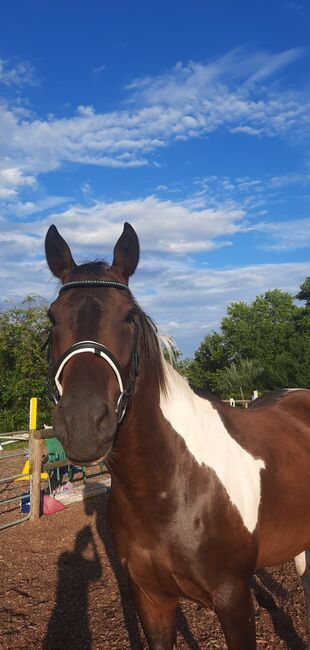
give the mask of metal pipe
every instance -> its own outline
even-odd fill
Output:
[[[0,500],[0,506],[5,504],[8,503],[15,501],[21,501],[24,496],[25,498],[25,495],[18,495],[20,496],[13,497],[9,497],[9,498],[4,500]],[[4,514],[3,512],[2,514]]]
[[[0,479],[0,484],[6,483],[7,482],[11,482],[18,478],[29,476],[30,476],[30,473],[28,472],[29,473],[25,473],[13,475],[2,479]]]
[[[2,530],[6,528],[11,527],[15,525],[23,522],[29,519],[30,515],[30,513],[29,513],[23,518],[21,518],[12,522],[0,525],[0,530]]]
[[[21,456],[25,456],[25,454],[22,450],[22,452],[20,452],[3,456],[1,454],[0,457],[0,461],[1,461],[12,458]]]

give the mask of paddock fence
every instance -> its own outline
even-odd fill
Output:
[[[15,494],[15,489],[13,496],[9,496],[10,492],[17,479],[30,479],[30,473],[18,473],[3,477],[1,470],[1,465],[5,464],[6,465],[15,459],[19,457],[25,458],[25,452],[16,450],[15,452],[3,455],[0,456],[0,494],[5,494],[5,498],[1,498],[0,501],[1,514],[8,513],[11,505],[15,506],[15,504],[21,502],[23,497],[22,494]],[[18,517],[4,523],[0,523],[0,530],[4,529],[25,521],[30,518],[30,513],[26,513],[23,517]],[[14,511],[16,508],[12,507]]]
[[[93,471],[90,476],[85,467],[77,468],[66,455],[60,444],[61,452],[56,456],[49,453],[49,446],[55,449],[55,434],[52,427],[37,430],[37,414],[38,400],[34,396],[30,401],[29,418],[29,430],[0,433],[0,531],[28,520],[36,521],[40,518],[47,495],[52,496],[51,476],[68,474],[68,480],[71,468],[74,485],[68,481],[65,485],[57,485],[60,490],[70,485],[70,490],[60,494],[56,494],[57,501],[62,501],[68,504],[74,501],[95,496],[109,489],[109,478],[100,476],[101,480],[95,482],[95,478],[100,474],[108,474],[107,468],[100,462],[100,472]],[[13,450],[9,453],[3,453],[4,446],[23,441],[27,444],[29,448]],[[83,474],[83,486],[79,479],[75,479],[76,472]],[[25,461],[21,472],[20,462],[23,457]],[[17,515],[16,510],[23,513],[23,516]]]
[[[258,398],[258,391],[254,389],[251,399],[240,399],[230,398],[226,400],[222,400],[226,403],[231,405],[229,406],[235,407],[248,408],[253,401]]]

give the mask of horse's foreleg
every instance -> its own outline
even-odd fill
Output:
[[[304,591],[306,608],[307,624],[307,631],[308,639],[307,650],[310,650],[310,549],[308,549],[295,558],[295,561],[297,572],[301,579]]]
[[[129,583],[136,610],[141,622],[150,650],[173,650],[176,643],[176,608],[178,600],[176,597],[150,593],[145,591],[137,585],[129,578]]]
[[[215,610],[221,623],[227,644],[229,650],[256,650],[255,624],[254,611],[250,588],[249,581],[232,579],[221,585],[213,597]]]

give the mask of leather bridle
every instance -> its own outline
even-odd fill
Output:
[[[138,335],[138,326],[134,322],[134,331],[133,346],[129,376],[126,382],[124,380],[122,371],[115,357],[107,347],[99,342],[87,340],[79,341],[68,348],[58,361],[50,377],[50,384],[56,384],[56,391],[53,391],[50,386],[50,396],[56,405],[61,398],[63,391],[61,380],[62,373],[65,366],[75,355],[87,352],[92,353],[101,358],[109,364],[117,378],[120,394],[116,404],[115,410],[118,423],[122,421],[125,415],[129,398],[132,394],[135,382],[139,372]],[[99,287],[114,288],[122,290],[126,289],[129,290],[127,285],[117,282],[105,280],[83,280],[64,283],[60,288],[59,293],[66,290],[78,288],[95,288]],[[52,348],[52,335],[49,336],[49,347]]]

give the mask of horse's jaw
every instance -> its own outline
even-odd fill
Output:
[[[113,443],[111,443],[108,448],[106,452],[101,456],[92,460],[84,460],[80,458],[74,458],[68,455],[68,459],[73,463],[75,464],[79,464],[87,467],[91,467],[107,461],[110,455],[113,445]]]

